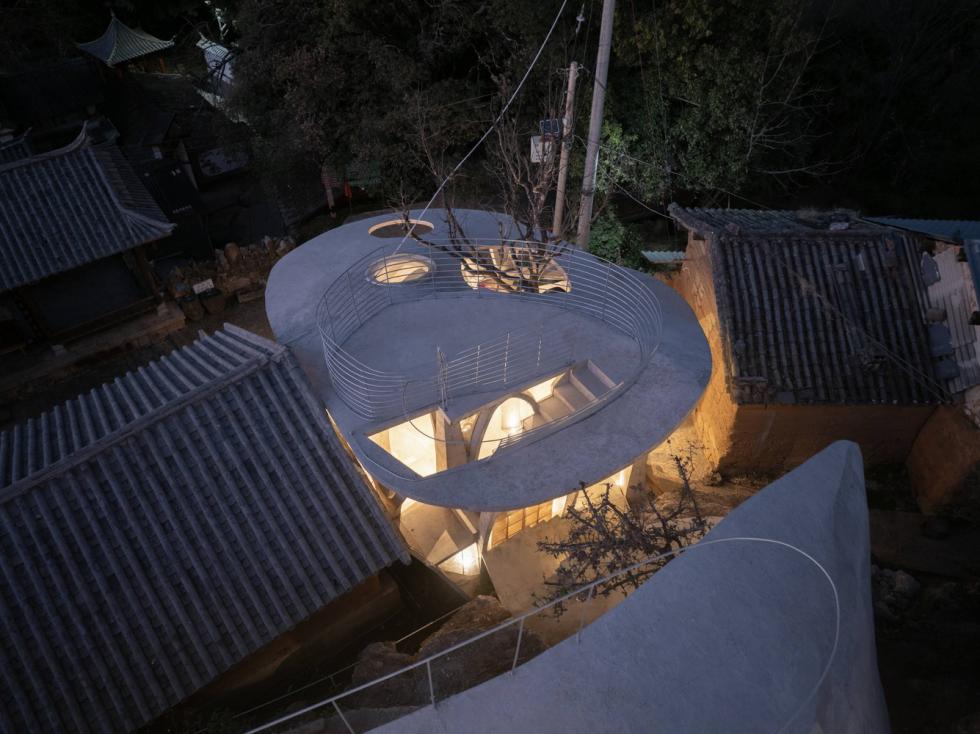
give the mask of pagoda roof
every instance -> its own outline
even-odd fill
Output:
[[[108,67],[170,48],[175,44],[173,40],[163,40],[141,30],[130,28],[113,14],[106,30],[99,38],[92,41],[76,44],[80,49],[104,62]]]

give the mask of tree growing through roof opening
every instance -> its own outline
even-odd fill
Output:
[[[670,557],[632,567],[646,559],[686,547],[700,540],[707,531],[708,527],[690,482],[693,450],[689,449],[684,454],[674,453],[671,457],[680,481],[679,490],[656,496],[641,484],[632,485],[628,494],[627,509],[623,509],[611,499],[612,485],[607,483],[597,498],[589,495],[582,484],[580,495],[584,500],[583,506],[567,509],[567,515],[572,523],[569,533],[561,539],[538,541],[538,550],[560,560],[555,576],[546,582],[549,592],[543,601],[553,601],[607,577],[613,576],[580,595],[583,600],[595,596],[606,597],[615,592],[627,593],[635,589],[669,561]],[[566,611],[567,602],[558,602],[554,608],[557,616]]]

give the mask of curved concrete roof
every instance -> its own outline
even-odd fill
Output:
[[[727,542],[687,551],[599,620],[515,670],[374,730],[384,734],[430,734],[436,732],[703,732],[791,734],[883,734],[890,729],[877,668],[870,584],[870,545],[861,456],[856,444],[838,441],[734,510],[705,539],[767,537],[789,543],[814,557],[832,578],[840,600],[840,632],[834,656],[835,600],[825,575],[801,555],[786,547],[758,542]],[[814,689],[829,661],[827,676]]]
[[[663,336],[657,352],[630,387],[597,411],[535,441],[520,442],[490,458],[419,479],[404,479],[383,471],[379,479],[401,494],[429,504],[480,511],[506,510],[542,502],[577,488],[581,482],[592,484],[631,464],[636,458],[663,441],[686,416],[704,391],[712,367],[707,342],[690,307],[670,287],[652,277],[635,273],[659,300],[663,314]],[[552,319],[573,338],[592,349],[607,349],[617,358],[629,360],[633,343],[599,320],[565,313],[557,321],[557,309],[547,305],[498,298],[483,300],[428,300],[394,305],[365,324],[344,346],[375,369],[395,371],[399,363],[414,364],[425,349],[433,356],[435,343],[448,353],[494,338],[511,325]],[[327,287],[357,261],[380,246],[398,247],[399,238],[381,239],[368,233],[372,226],[396,217],[391,213],[355,222],[323,233],[285,256],[270,273],[266,294],[266,311],[278,340],[291,346],[359,460],[376,469],[384,454],[363,436],[370,423],[352,412],[331,388],[316,322],[317,303]],[[456,211],[470,237],[518,236],[503,215],[473,210]],[[428,211],[423,218],[434,225],[433,238],[449,236],[442,210]],[[424,251],[420,246],[407,241],[401,252]],[[610,358],[608,369],[614,370],[617,359]]]

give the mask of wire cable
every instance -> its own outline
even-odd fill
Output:
[[[539,47],[526,71],[514,91],[492,123],[477,141],[442,181],[428,202],[417,217],[411,219],[409,228],[399,243],[394,252],[398,253],[405,242],[414,232],[418,220],[422,218],[451,179],[461,168],[469,158],[486,140],[500,122],[518,95],[537,63],[549,41],[567,5],[568,0],[563,1],[544,39]]]

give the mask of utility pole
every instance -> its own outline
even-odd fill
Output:
[[[605,91],[607,79],[614,18],[615,0],[604,0],[601,23],[594,84],[592,105],[583,179],[581,203],[579,214],[577,242],[578,249],[587,250],[590,232],[596,173],[603,115]]]
[[[569,67],[568,84],[565,102],[565,108],[563,121],[561,150],[552,231],[556,239],[561,239],[563,234],[563,222],[565,203],[565,195],[568,171],[568,163],[573,135],[573,124],[574,98],[578,67],[577,62],[572,61]]]

